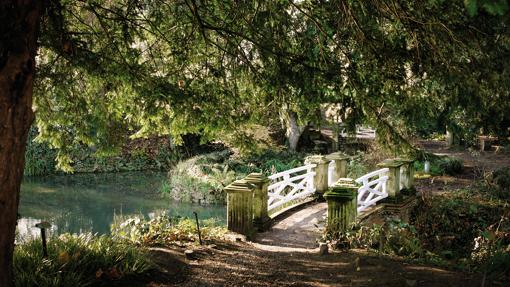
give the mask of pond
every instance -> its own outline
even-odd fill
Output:
[[[21,186],[21,191],[18,226],[18,231],[21,238],[39,236],[40,230],[35,228],[35,224],[43,220],[50,222],[52,226],[50,233],[57,234],[68,233],[81,233],[90,232],[100,234],[109,234],[110,226],[116,216],[128,216],[142,215],[148,219],[164,212],[171,216],[193,217],[193,210],[198,213],[199,219],[206,219],[213,218],[225,223],[226,217],[226,206],[218,205],[204,206],[186,203],[174,202],[160,194],[159,190],[167,173],[159,172],[128,172],[126,173],[93,174],[59,175],[53,176],[25,178]]]

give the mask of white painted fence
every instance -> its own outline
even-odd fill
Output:
[[[296,199],[307,197],[315,192],[314,181],[315,171],[312,170],[317,166],[314,164],[311,164],[281,172],[267,177],[272,181],[268,188],[268,212],[284,204]]]
[[[378,201],[387,197],[388,195],[386,188],[386,183],[388,179],[389,168],[384,168],[369,173],[355,180],[358,183],[363,185],[358,189],[358,206],[357,211],[360,212],[375,204]]]

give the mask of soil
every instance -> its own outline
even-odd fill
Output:
[[[486,151],[481,152],[476,150],[467,150],[461,147],[453,147],[449,148],[445,142],[441,141],[432,141],[419,141],[418,145],[425,150],[436,155],[445,155],[462,159],[464,166],[462,173],[452,176],[437,176],[427,179],[419,179],[415,181],[415,186],[418,191],[428,191],[436,193],[446,192],[448,190],[454,190],[471,187],[475,184],[477,179],[482,179],[491,172],[502,167],[510,166],[510,154],[506,152]]]
[[[182,248],[176,247],[166,248],[159,251],[167,253],[166,261],[159,261],[160,270],[135,281],[129,281],[123,280],[122,284],[115,286],[147,286],[151,287],[160,286],[480,286],[481,277],[474,274],[465,274],[446,270],[438,268],[407,263],[396,258],[380,257],[362,250],[351,250],[347,252],[331,252],[326,255],[321,255],[314,249],[271,251],[260,249],[258,245],[247,242],[216,242],[215,246],[198,249],[194,260],[189,260],[184,257]]]
[[[365,250],[329,251],[329,254],[320,255],[317,242],[323,228],[326,209],[325,203],[309,205],[278,222],[269,232],[261,233],[251,242],[233,240],[210,242],[215,244],[204,247],[195,247],[192,260],[185,257],[183,247],[151,248],[151,254],[159,269],[141,277],[124,279],[119,286],[305,286],[480,286],[482,281],[480,274],[458,272],[441,268],[410,263],[400,259],[370,253]],[[444,192],[448,190],[470,186],[478,175],[478,169],[489,170],[510,165],[510,157],[506,154],[494,154],[486,151],[474,157],[470,152],[446,148],[445,144],[434,142],[423,142],[422,146],[431,152],[456,156],[464,159],[465,169],[461,175],[454,177],[437,177],[416,181],[417,189],[421,191]]]

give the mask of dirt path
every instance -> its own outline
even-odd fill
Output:
[[[312,249],[318,247],[317,240],[324,229],[325,217],[327,213],[327,203],[323,203],[313,204],[309,205],[302,209],[292,213],[287,217],[277,223],[267,232],[257,234],[255,241],[258,247],[262,249],[276,251],[289,250],[289,248],[304,249]]]
[[[353,250],[346,252],[336,252],[321,256],[316,252],[309,250],[300,252],[296,251],[287,252],[262,250],[254,244],[242,242],[217,242],[215,248],[206,248],[197,253],[195,260],[188,260],[180,256],[178,280],[169,280],[168,275],[176,271],[165,272],[165,268],[175,270],[175,259],[165,266],[164,262],[160,263],[166,276],[154,276],[144,283],[137,285],[130,284],[125,286],[256,286],[407,286],[480,286],[481,278],[476,275],[459,273],[437,268],[408,263],[387,257],[380,257],[362,250]],[[176,252],[172,249],[167,257],[171,256]]]

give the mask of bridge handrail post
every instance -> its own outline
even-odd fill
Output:
[[[351,157],[341,152],[335,152],[326,156],[326,158],[334,163],[335,167],[332,174],[330,175],[329,182],[333,184],[338,181],[338,179],[347,177],[347,165]]]
[[[237,180],[224,188],[224,190],[227,194],[227,226],[228,230],[242,234],[248,237],[252,236],[254,230],[253,227],[253,197],[256,186],[244,180]]]
[[[403,189],[412,189],[414,186],[414,164],[415,160],[411,158],[399,158],[395,159],[403,163],[401,167],[401,181],[400,188]]]
[[[328,208],[327,233],[335,237],[346,232],[355,222],[357,217],[357,195],[359,186],[353,179],[346,179],[336,183],[324,194],[324,198],[327,200]]]
[[[328,190],[328,166],[330,161],[325,156],[319,155],[313,155],[305,159],[305,164],[316,164],[315,171],[314,182],[315,192],[322,195]]]
[[[386,182],[386,189],[388,193],[388,197],[394,199],[398,197],[400,193],[401,187],[401,183],[400,179],[401,173],[401,167],[405,164],[397,159],[388,159],[378,164],[377,163],[377,167],[382,168],[389,168],[388,176],[388,180]]]
[[[253,223],[255,228],[259,231],[264,231],[269,227],[270,223],[270,218],[268,214],[268,188],[270,180],[266,176],[261,173],[251,173],[244,179],[249,183],[255,185],[255,188],[253,196]]]

